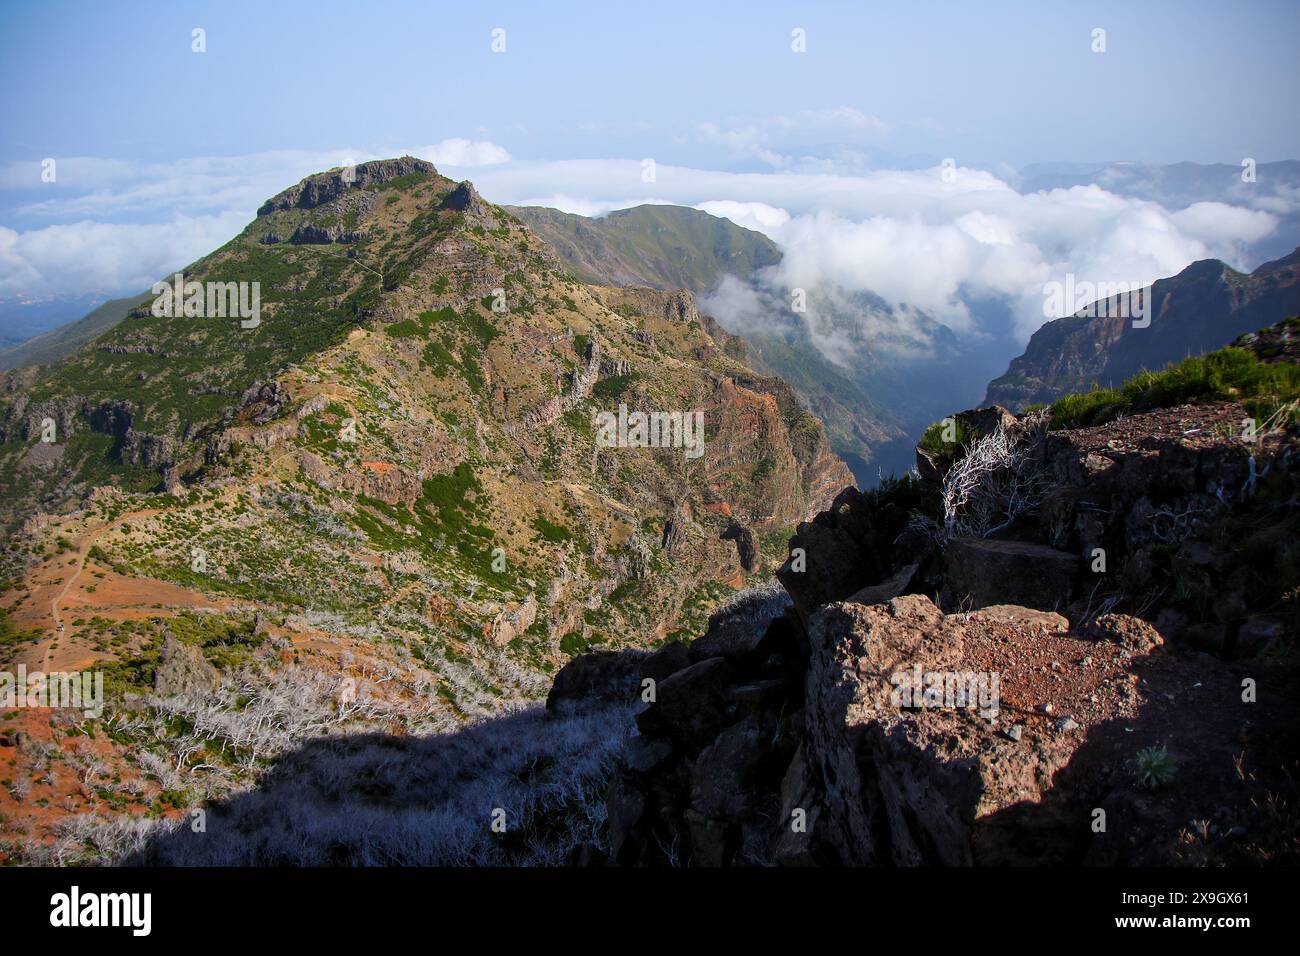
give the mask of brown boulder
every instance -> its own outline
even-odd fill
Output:
[[[947,745],[931,738],[925,726],[931,710],[914,719],[891,703],[892,674],[919,664],[926,669],[949,669],[960,657],[961,630],[925,597],[914,594],[883,605],[831,604],[814,617],[810,630],[812,661],[809,673],[805,757],[823,786],[817,843],[832,849],[841,863],[855,865],[970,864],[971,854],[964,809],[976,803],[981,788],[976,766],[969,760],[944,760]],[[959,746],[967,733],[951,741]]]
[[[186,644],[167,634],[164,638],[160,662],[154,673],[154,691],[161,696],[170,696],[209,691],[216,688],[220,682],[219,673],[206,660],[200,648],[192,645]]]

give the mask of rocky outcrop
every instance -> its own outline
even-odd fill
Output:
[[[702,866],[768,862],[781,779],[796,749],[800,722],[802,653],[793,624],[784,615],[758,628],[734,629],[722,622],[688,649],[672,644],[644,660],[640,687],[645,706],[637,718],[638,730],[611,784],[608,797],[611,860],[621,864],[691,863]]]
[[[76,400],[52,401],[27,401],[21,398],[12,407],[1,432],[6,438],[15,433],[23,441],[28,442],[40,440],[45,432],[46,422],[53,421],[55,428],[54,436],[57,442],[63,442],[74,430],[78,419],[83,413],[81,403]]]
[[[373,161],[310,176],[295,186],[283,191],[262,205],[257,212],[260,216],[276,211],[296,208],[309,209],[323,205],[354,189],[362,189],[414,174],[438,175],[432,163],[409,156],[399,158]]]
[[[133,428],[135,416],[135,404],[128,400],[106,400],[93,407],[88,408],[85,413],[86,420],[92,430],[104,434],[110,435],[120,441],[124,441]]]
[[[357,242],[362,238],[362,232],[346,230],[336,224],[324,227],[310,224],[304,224],[296,229],[288,241],[293,244],[322,245],[338,243],[345,244]]]
[[[308,451],[298,451],[296,457],[303,474],[319,487],[330,490],[341,489],[392,505],[411,506],[420,496],[422,489],[421,480],[414,474],[391,463],[374,461],[364,462],[361,468],[355,471],[342,471],[333,467],[320,457]]]
[[[1113,615],[1094,634],[1035,627],[1030,618],[1000,615],[944,615],[923,596],[914,595],[877,606],[830,604],[814,620],[803,748],[806,783],[796,789],[817,795],[817,820],[799,853],[809,857],[832,850],[841,863],[919,865],[1114,863],[1173,863],[1185,854],[1182,826],[1207,804],[1218,806],[1226,823],[1216,849],[1232,851],[1227,829],[1253,815],[1244,788],[1215,772],[1212,781],[1197,777],[1181,787],[1163,786],[1158,801],[1136,758],[1146,747],[1163,747],[1182,774],[1229,764],[1244,721],[1263,718],[1280,731],[1296,714],[1289,703],[1263,713],[1246,711],[1235,675],[1212,661],[1170,657],[1145,631],[1142,622]],[[911,675],[926,675],[926,695],[899,702],[897,691]],[[1291,748],[1254,741],[1254,757],[1266,765]],[[952,698],[952,688],[974,691],[965,701]]]
[[[121,459],[124,463],[160,471],[174,462],[178,446],[177,440],[170,436],[131,431],[127,435],[120,448]]]
[[[623,674],[623,692],[642,694],[637,729],[607,791],[610,862],[627,865],[1161,865],[1294,860],[1295,821],[1279,819],[1269,802],[1300,755],[1297,650],[1283,623],[1295,620],[1284,593],[1245,585],[1241,565],[1269,524],[1293,527],[1294,515],[1279,508],[1274,493],[1293,496],[1300,435],[1276,430],[1244,452],[1230,427],[1245,412],[1229,402],[1144,412],[1099,428],[1056,431],[1021,447],[1044,498],[988,537],[945,535],[935,519],[940,479],[906,481],[868,493],[845,489],[826,511],[798,527],[776,587],[746,592],[714,613],[704,634],[687,646],[669,645],[654,654],[662,665],[653,677],[625,655],[570,665],[594,686],[601,667]],[[1191,593],[1170,602],[1169,572],[1215,597],[1210,620],[1195,621]],[[1026,427],[1003,409],[968,414],[970,435]],[[1252,489],[1249,475],[1264,473],[1277,483],[1268,494]],[[1229,547],[1220,527],[1251,529]]]
[[[504,647],[523,634],[536,620],[538,605],[535,595],[531,595],[514,607],[503,608],[488,626],[489,630],[488,638],[495,647]]]
[[[160,662],[155,671],[154,680],[154,691],[160,696],[171,696],[205,692],[219,685],[219,674],[206,660],[200,648],[181,642],[167,633],[162,645]]]
[[[795,616],[748,620],[735,608],[722,613],[689,649],[672,644],[648,658],[606,652],[577,658],[558,678],[551,698],[616,699],[640,691],[647,702],[607,795],[611,862],[627,865],[1062,865],[1086,863],[1164,865],[1252,852],[1240,835],[1262,823],[1257,789],[1224,772],[1243,750],[1273,783],[1287,755],[1295,755],[1293,702],[1253,711],[1242,702],[1240,674],[1209,658],[1172,655],[1158,633],[1142,620],[1112,613],[1076,633],[1060,615],[1003,604],[972,613],[944,614],[928,597],[913,594],[872,605],[838,601],[818,609],[805,635]],[[1206,807],[1215,807],[1215,831],[1189,843],[1185,825]],[[1153,783],[1143,768],[1151,760],[1168,760],[1170,777]]]
[[[721,534],[722,540],[731,540],[735,542],[739,561],[742,568],[748,573],[753,573],[758,569],[760,557],[758,544],[752,530],[738,523],[733,522]]]
[[[288,389],[279,380],[270,382],[255,382],[241,397],[237,414],[239,418],[255,425],[264,425],[278,417],[286,406],[293,400]]]
[[[1300,363],[1300,316],[1293,316],[1283,321],[1257,331],[1245,333],[1234,340],[1233,345],[1251,351],[1262,361],[1269,364],[1288,362],[1293,364]]]
[[[934,551],[934,540],[911,530],[911,515],[905,505],[872,493],[864,493],[855,488],[845,488],[828,509],[800,526],[790,542],[790,556],[778,573],[778,577],[789,593],[802,618],[807,622],[818,607],[835,600],[842,600],[867,587],[889,579],[904,565],[919,563]]]
[[[617,288],[600,289],[603,299],[613,308],[655,317],[677,324],[688,324],[703,321],[693,294],[685,289],[662,290],[648,287],[629,286]]]
[[[684,510],[679,508],[665,519],[663,531],[660,544],[662,549],[670,556],[679,552],[687,543],[687,527],[691,520]]]

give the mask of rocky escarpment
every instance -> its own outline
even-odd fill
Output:
[[[29,401],[22,397],[8,408],[0,423],[0,441],[11,435],[23,441],[44,443],[57,455],[61,455],[67,441],[80,432],[87,431],[108,436],[113,440],[111,455],[123,464],[161,470],[173,461],[177,444],[171,436],[154,434],[136,428],[136,408],[132,401],[124,399],[93,400],[79,396],[65,399]]]
[[[1300,312],[1300,248],[1284,258],[1261,265],[1252,274],[1241,274],[1217,259],[1194,262],[1175,277],[1159,280],[1143,292],[1149,311],[1137,325],[1117,300],[1091,304],[1078,314],[1045,323],[1031,338],[1023,355],[1012,360],[1007,372],[989,385],[985,402],[1018,409],[1033,403],[1050,402],[1066,394],[1087,390],[1095,385],[1114,386],[1145,368],[1160,369],[1169,363],[1227,345],[1237,336],[1275,321],[1277,316]]]
[[[699,402],[709,425],[709,442],[722,460],[755,462],[759,467],[738,484],[734,470],[711,469],[710,482],[716,507],[744,524],[789,526],[807,516],[806,505],[811,501],[821,508],[854,477],[831,448],[821,421],[804,407],[792,388],[779,377],[756,374],[742,364],[746,357],[745,344],[700,310],[690,291],[603,287],[596,290],[603,304],[620,314],[647,317],[646,326],[633,333],[638,342],[653,349],[657,342],[687,331],[704,332],[707,337],[691,349],[690,359],[697,362],[728,361],[731,373],[713,376],[710,393]],[[636,376],[644,370],[638,363],[603,353],[588,353],[576,379],[571,380],[569,394],[552,400],[551,414],[558,415],[582,388],[590,389],[589,377]],[[624,397],[631,410],[655,410],[655,399],[634,381]]]
[[[557,679],[547,706],[560,714],[602,697],[641,696],[637,727],[608,788],[608,846],[584,849],[576,858],[620,865],[1149,865],[1295,862],[1300,850],[1293,770],[1300,759],[1295,487],[1300,486],[1300,430],[1284,422],[1242,441],[1243,407],[1229,401],[1152,410],[1094,428],[1045,430],[1042,421],[992,409],[965,414],[966,444],[947,457],[927,455],[933,474],[865,493],[846,488],[825,512],[799,527],[776,587],[747,592],[714,613],[705,632],[688,645],[667,644],[649,657],[578,657]],[[987,515],[973,496],[953,496],[973,458],[989,453],[982,439],[1010,434],[1010,454],[977,485],[1001,503]],[[1287,353],[1272,333],[1257,338],[1274,355]]]
[[[781,251],[767,237],[696,209],[649,204],[593,219],[538,207],[512,207],[512,211],[551,245],[572,274],[604,286],[643,287],[669,292],[685,288],[703,300],[717,293],[722,283],[739,281],[761,287],[760,271],[781,260]],[[880,405],[844,366],[826,359],[800,321],[786,327],[788,303],[755,292],[755,302],[766,314],[764,321],[738,321],[734,326],[745,338],[725,334],[709,315],[678,315],[700,321],[714,339],[756,371],[768,376],[781,376],[826,425],[833,448],[849,463],[860,485],[874,484],[882,467],[887,474],[910,449],[896,416]],[[916,379],[913,368],[906,373],[910,412],[915,413]],[[861,356],[870,368],[880,364],[875,357]],[[876,303],[863,303],[860,312],[873,312]]]
[[[258,210],[259,217],[274,211],[294,208],[311,209],[328,203],[347,193],[362,190],[415,174],[437,175],[436,168],[429,162],[408,156],[398,158],[372,161],[311,176],[268,200]]]

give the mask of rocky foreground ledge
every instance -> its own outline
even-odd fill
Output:
[[[1096,427],[1050,432],[995,407],[963,414],[972,446],[999,429],[1022,440],[1016,485],[1033,503],[982,534],[935,504],[949,491],[941,468],[869,494],[850,489],[796,535],[778,587],[746,592],[715,613],[704,636],[645,655],[607,652],[576,657],[557,677],[547,707],[561,714],[640,694],[645,705],[608,791],[608,847],[579,847],[574,862],[628,865],[1198,865],[1300,862],[1299,755],[1294,595],[1269,592],[1293,556],[1300,436],[1280,426],[1244,447],[1237,432],[1246,410],[1231,401],[1151,410]],[[911,683],[939,689],[899,702],[898,689]]]

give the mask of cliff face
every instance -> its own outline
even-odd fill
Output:
[[[775,375],[761,375],[738,363],[719,384],[719,401],[726,410],[713,440],[718,446],[718,460],[745,467],[710,470],[710,485],[725,499],[728,488],[732,498],[771,508],[763,525],[792,526],[809,515],[808,503],[822,509],[844,488],[855,482],[845,463],[832,451],[821,422],[802,405],[791,386]],[[696,348],[691,357],[702,362],[722,357],[744,364],[749,353],[743,340],[727,332],[710,317],[699,312],[692,294],[684,290],[664,291],[646,288],[627,287],[599,289],[600,299],[616,311],[657,316],[671,327],[698,327],[707,333],[709,342]],[[641,334],[653,341],[654,329],[648,325]]]
[[[1292,791],[1300,665],[1295,493],[1300,445],[1294,414],[1277,417],[1247,441],[1239,430],[1248,410],[1233,401],[1149,409],[1096,427],[1045,429],[1042,416],[1018,419],[998,409],[969,413],[969,442],[941,472],[863,493],[850,489],[793,537],[778,589],[748,591],[714,613],[700,638],[641,659],[581,657],[558,676],[547,705],[558,715],[582,709],[608,690],[640,686],[644,704],[608,791],[608,844],[583,858],[641,865],[1149,865],[1262,864],[1295,861],[1297,824],[1269,795]],[[1266,363],[1293,362],[1294,322],[1241,340]],[[991,500],[999,521],[976,529]]]
[[[898,410],[915,411],[916,394],[932,392],[931,384],[952,378],[952,369],[935,375],[915,365],[900,370],[875,353],[875,344],[861,341],[860,316],[887,311],[886,304],[866,294],[838,308],[820,301],[837,340],[857,340],[852,362],[832,361],[816,344],[803,322],[792,321],[787,304],[756,288],[752,291],[763,321],[747,321],[743,339],[725,334],[713,319],[703,319],[711,335],[727,342],[727,349],[768,378],[784,380],[822,422],[835,452],[846,460],[858,484],[873,484],[880,469],[901,471],[900,462],[910,456],[910,446],[899,423],[907,416]],[[752,284],[759,272],[780,262],[781,250],[764,235],[698,210],[673,206],[647,205],[590,218],[538,207],[520,207],[511,209],[554,247],[568,268],[581,278],[604,285],[672,290],[683,287],[703,298],[715,293],[726,279]],[[933,323],[925,332],[935,335],[936,352],[944,346],[942,328]],[[872,323],[881,330],[889,323]]]
[[[1195,262],[1176,276],[1158,281],[1143,294],[1149,297],[1152,324],[1146,328],[1136,328],[1114,308],[1094,318],[1081,314],[1048,322],[1033,335],[1023,355],[1013,359],[1007,372],[990,384],[985,401],[1015,410],[1031,404],[1050,402],[1064,395],[1087,390],[1095,386],[1113,387],[1143,369],[1158,370],[1170,363],[1224,346],[1241,334],[1271,324],[1279,316],[1300,312],[1300,249],[1288,256],[1261,266],[1247,276],[1214,259]]]

